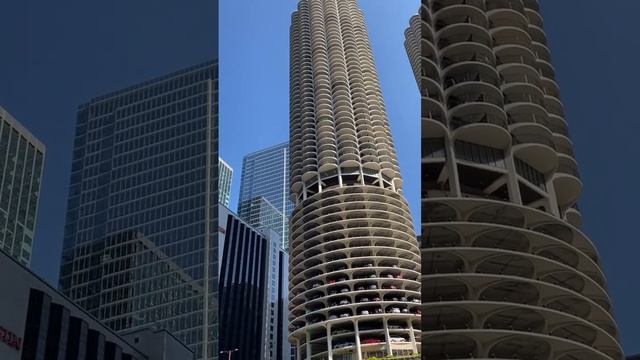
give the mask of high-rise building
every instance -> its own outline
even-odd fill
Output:
[[[290,340],[296,347],[297,359],[325,358],[334,359],[364,359],[392,356],[418,356],[420,349],[420,254],[407,203],[402,194],[402,182],[363,15],[355,0],[301,0],[292,16],[290,43],[290,101],[291,197],[296,202],[290,222]]]
[[[217,226],[217,175],[217,62],[208,62],[94,99],[80,107],[78,111],[61,269],[60,286],[64,293],[100,320],[118,332],[150,326],[167,329],[192,349],[197,359],[217,359],[217,239],[213,235]]]
[[[233,174],[233,169],[221,158],[219,158],[219,163],[218,167],[219,177],[218,185],[219,197],[219,204],[229,207],[231,195],[231,190]]]
[[[251,220],[251,222],[247,221],[251,226],[260,231],[274,231],[278,237],[278,242],[281,248],[285,249],[285,244],[283,244],[283,237],[288,233],[284,230],[288,228],[288,217],[285,216],[279,211],[263,196],[258,196],[243,203],[243,209],[245,210],[246,218]]]
[[[45,146],[6,111],[0,106],[0,248],[27,266],[30,265],[36,220],[36,216],[44,164]]]
[[[281,247],[279,234],[269,229],[259,230],[252,227],[225,207],[219,206],[220,221],[218,229],[220,255],[220,306],[222,310],[220,316],[220,351],[239,350],[233,354],[233,359],[242,360],[289,360],[290,350],[287,334],[287,315],[288,256]]]
[[[419,80],[422,99],[422,239],[423,357],[432,360],[485,358],[518,359],[620,359],[624,356],[617,339],[618,333],[595,245],[579,228],[581,218],[577,203],[582,187],[546,39],[538,2],[534,0],[469,0],[465,1],[423,0],[419,20],[414,19],[407,38],[421,41],[421,46],[407,45],[413,63],[420,64]]]
[[[273,216],[273,211],[257,205],[265,200],[273,206],[279,213],[285,215],[271,229],[275,231],[282,236],[282,244],[284,249],[288,249],[288,220],[293,209],[293,204],[289,199],[289,143],[287,142],[254,152],[244,157],[242,166],[241,183],[239,198],[238,213],[240,217],[254,227],[262,227],[261,221],[267,216]],[[267,214],[262,213],[261,210],[267,210]]]

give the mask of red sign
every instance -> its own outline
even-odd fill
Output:
[[[16,350],[21,350],[22,344],[22,338],[19,338],[17,335],[10,331],[0,326],[0,341],[13,348]]]

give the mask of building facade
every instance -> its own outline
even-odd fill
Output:
[[[219,195],[219,204],[229,207],[231,195],[231,190],[233,175],[233,168],[226,163],[222,158],[219,158],[219,163],[218,167],[219,175],[218,187]]]
[[[278,241],[280,247],[284,249],[283,238],[288,232],[284,230],[288,227],[288,217],[285,216],[277,209],[263,196],[259,196],[249,200],[245,201],[242,205],[246,217],[244,219],[256,229],[263,232],[273,231],[276,233]]]
[[[233,359],[242,360],[281,360],[290,359],[290,349],[287,336],[286,308],[288,276],[288,258],[280,243],[280,235],[269,229],[259,230],[254,228],[234,214],[227,208],[221,205],[219,210],[220,220],[218,231],[220,255],[220,308],[224,309],[220,314],[220,351],[239,349],[233,355]]]
[[[289,199],[289,143],[282,143],[269,148],[257,151],[244,157],[243,161],[238,211],[240,217],[254,227],[260,227],[261,221],[266,216],[272,216],[273,212],[261,206],[256,206],[265,200],[282,215],[278,224],[274,223],[272,229],[282,236],[283,249],[288,249],[288,221],[294,205]],[[266,214],[261,213],[260,210],[267,210]]]
[[[402,194],[402,182],[363,14],[355,0],[302,0],[293,14],[290,33],[290,104],[291,196],[295,204],[290,223],[290,299],[289,303],[290,341],[296,348],[296,359],[365,359],[392,356],[420,357],[420,254],[407,203]]]
[[[484,358],[517,359],[622,359],[623,355],[617,338],[618,333],[597,251],[590,239],[579,229],[581,218],[577,203],[582,187],[546,39],[538,2],[534,0],[471,0],[467,1],[423,0],[419,17],[414,18],[407,33],[407,49],[419,79],[422,101],[422,241],[423,357],[434,360]]]
[[[0,248],[10,254],[24,265],[29,266],[31,258],[36,220],[36,216],[44,164],[45,146],[0,106]]]
[[[217,132],[217,66],[216,62],[207,62],[94,99],[79,107],[76,130],[60,280],[61,290],[93,315],[117,331],[123,332],[152,325],[170,331],[193,350],[196,359],[217,359],[217,241],[212,235],[217,226],[218,175]]]
[[[0,286],[9,296],[0,296],[0,358],[4,360],[21,360],[44,359],[59,360],[72,359],[137,360],[193,360],[193,354],[187,347],[166,331],[150,329],[142,329],[119,335],[69,299],[57,291],[4,252],[0,250]]]

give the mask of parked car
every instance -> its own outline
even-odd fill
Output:
[[[357,302],[369,302],[369,298],[365,297],[363,297]]]
[[[369,311],[367,310],[361,310],[360,313],[360,315],[369,315]]]
[[[401,313],[400,309],[397,307],[394,307],[387,309],[387,313]]]
[[[337,294],[337,290],[331,290],[330,292],[329,290],[329,295],[333,295]]]
[[[365,287],[363,286],[357,286],[356,289],[357,291],[361,291],[365,290]]]
[[[403,308],[402,310],[401,308],[401,312],[404,313],[409,313],[409,310],[407,308]]]
[[[344,293],[349,292],[349,288],[343,288],[339,291],[342,293]]]
[[[383,313],[382,309],[380,308],[376,308],[374,312],[377,314],[379,314]]]
[[[346,299],[344,299],[340,301],[339,304],[342,305],[346,305],[350,303],[350,301]]]
[[[421,310],[419,309],[417,309],[412,312],[416,315],[421,315]]]
[[[317,282],[312,284],[312,288],[316,288],[322,286],[322,283]]]
[[[363,339],[360,341],[362,345],[363,344],[377,344],[381,342],[379,339],[371,338],[366,338],[368,339]]]
[[[343,343],[339,343],[334,345],[333,347],[334,349],[338,349],[350,347],[355,345],[355,343],[351,342],[347,342]]]
[[[368,289],[374,290],[377,289],[377,285],[373,284],[371,285],[370,286],[369,284]]]
[[[336,335],[348,333],[352,332],[352,330],[348,329],[337,329],[332,331],[332,335]]]
[[[336,280],[330,280],[329,279],[328,284],[335,284],[336,282]]]
[[[410,300],[411,302],[416,303],[421,303],[421,300],[416,298],[414,298]]]
[[[371,278],[375,278],[378,276],[375,274],[371,274],[367,277]]]
[[[372,300],[378,302],[376,301],[381,301],[381,298],[377,296],[372,299]]]
[[[395,325],[389,324],[388,327],[388,329],[393,329],[391,330],[399,329],[403,329],[405,328],[401,325]]]
[[[407,300],[407,298],[403,296],[403,297],[400,298],[400,301],[406,302]]]
[[[408,341],[404,338],[402,337],[390,337],[390,342],[406,342]]]
[[[340,318],[343,318],[351,316],[349,313],[341,313],[340,316]]]
[[[338,318],[338,316],[334,314],[333,314],[329,316],[329,320],[334,320]]]

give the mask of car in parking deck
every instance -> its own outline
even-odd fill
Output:
[[[373,344],[377,344],[381,342],[379,339],[373,338],[371,338],[361,339],[360,343],[364,345]]]
[[[355,345],[355,343],[351,342],[343,342],[345,343],[340,343],[333,345],[333,349],[340,349],[350,347]]]

